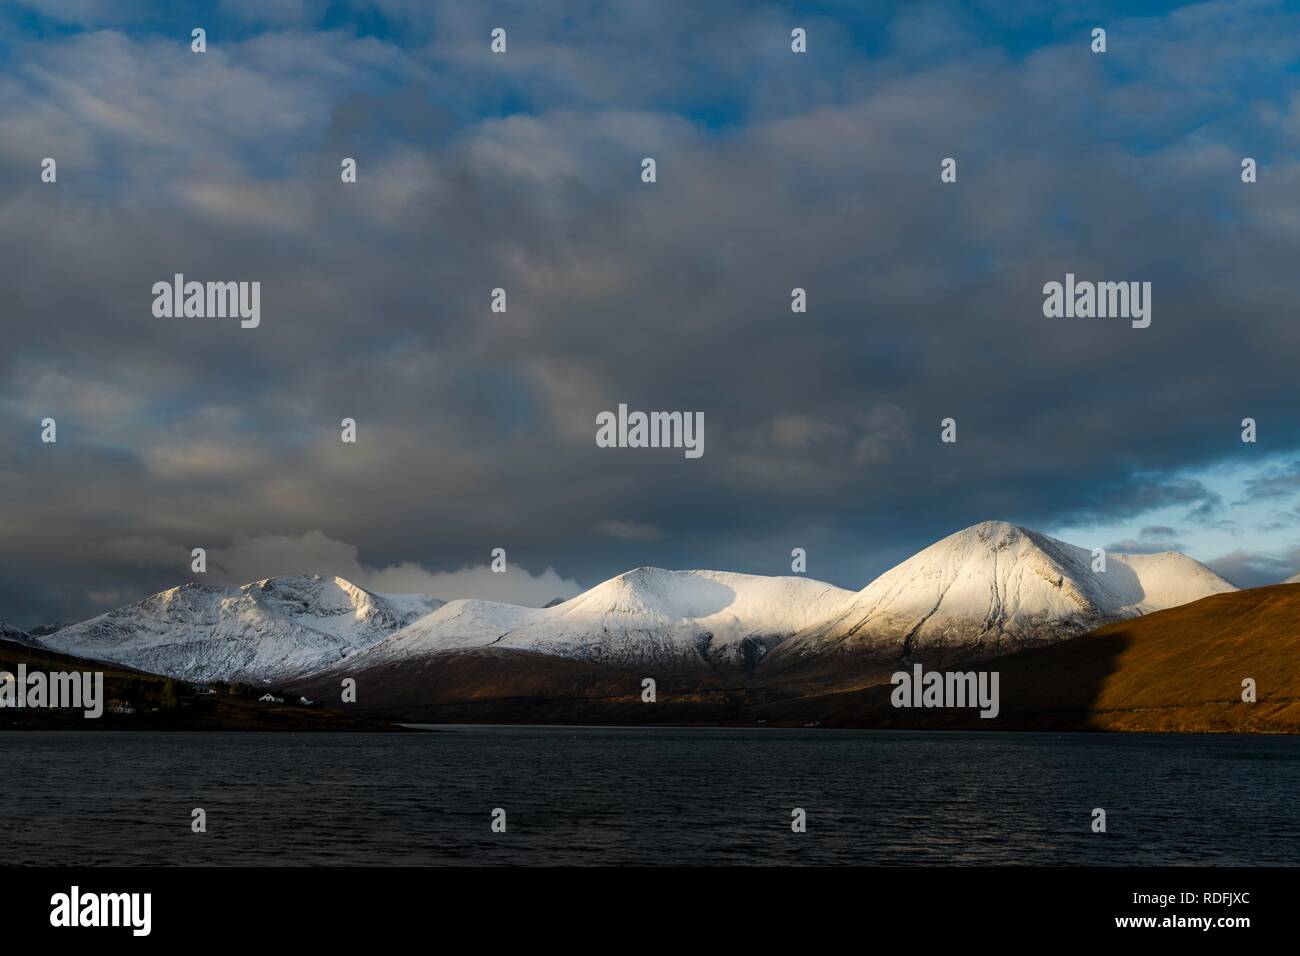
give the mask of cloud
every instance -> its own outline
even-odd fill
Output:
[[[1106,550],[1122,553],[1157,553],[1167,551],[1185,551],[1187,546],[1178,540],[1178,533],[1174,528],[1167,526],[1145,526],[1140,531],[1136,539],[1126,539],[1108,545]]]
[[[1207,566],[1237,586],[1245,588],[1264,586],[1279,583],[1300,570],[1300,548],[1281,554],[1238,549],[1205,562]]]
[[[1205,5],[1158,18],[1111,18],[1112,54],[1085,55],[1086,33],[1047,6],[945,16],[945,6],[870,5],[807,18],[811,53],[791,55],[785,14],[741,4],[610,5],[577,19],[541,4],[514,11],[507,57],[489,55],[483,23],[458,4],[383,2],[336,29],[314,3],[216,7],[203,57],[150,6],[60,1],[2,20],[6,68],[0,75],[0,282],[6,294],[0,369],[0,496],[23,506],[0,509],[0,600],[18,622],[88,613],[87,592],[151,593],[186,575],[190,548],[204,546],[233,579],[314,569],[423,590],[468,588],[544,601],[637,564],[787,572],[791,547],[808,547],[819,576],[851,588],[947,532],[998,515],[1032,526],[1078,522],[1178,525],[1182,544],[1237,518],[1201,472],[1244,455],[1236,423],[1252,414],[1271,452],[1300,447],[1293,367],[1300,329],[1289,317],[1300,287],[1288,255],[1300,238],[1300,76],[1283,68],[1300,54],[1300,22],[1284,7]],[[1066,274],[1154,282],[1153,326],[1042,318],[1041,284]],[[151,317],[149,287],[179,271],[196,278],[262,281],[262,326]],[[594,415],[618,405],[705,413],[705,457],[595,448]],[[1285,550],[1283,538],[1242,517],[1252,551]],[[1249,494],[1273,500],[1295,476],[1262,471]],[[1236,175],[1243,142],[1261,159],[1261,181],[1246,187]],[[487,577],[478,564],[496,545],[508,549],[511,573]],[[59,419],[58,445],[40,444],[36,424],[47,414]],[[937,161],[956,155],[960,181],[941,185]],[[43,156],[59,158],[58,184],[38,181]],[[358,158],[359,182],[340,183],[341,157]],[[657,158],[659,182],[640,183],[640,159]],[[342,417],[359,422],[355,446],[338,441]],[[790,312],[791,288],[808,289],[808,313]],[[507,313],[487,309],[494,287],[508,289]],[[958,443],[938,441],[945,417],[958,420]],[[1162,544],[1125,529],[1119,543]]]
[[[95,591],[91,591],[86,593],[86,598],[95,605],[108,610],[122,605],[123,601],[121,593],[117,591],[107,591],[101,592]]]
[[[605,535],[619,540],[632,542],[641,541],[658,541],[664,537],[663,531],[654,525],[625,520],[606,519],[596,523],[596,530]]]
[[[467,566],[448,571],[432,571],[413,561],[375,568],[360,562],[357,547],[314,530],[301,535],[237,535],[228,547],[212,549],[207,558],[212,579],[235,585],[283,574],[316,574],[342,577],[366,589],[386,593],[422,593],[445,599],[478,598],[538,607],[557,597],[569,598],[583,591],[576,581],[564,579],[550,567],[536,574],[509,562],[505,572],[495,572],[487,565]]]
[[[327,0],[220,0],[219,9],[222,14],[229,14],[247,23],[263,23],[277,26],[294,25],[302,25],[317,20],[327,7]]]
[[[1246,481],[1246,490],[1242,500],[1248,502],[1294,496],[1300,489],[1300,461],[1293,461],[1285,464],[1269,466],[1262,474]]]
[[[507,572],[494,572],[486,565],[469,566],[447,572],[430,572],[416,564],[406,563],[374,570],[370,575],[367,587],[386,593],[426,593],[448,600],[457,597],[479,598],[529,606],[540,607],[557,598],[567,599],[581,593],[584,589],[575,581],[563,578],[549,566],[536,575],[523,568],[507,566]]]

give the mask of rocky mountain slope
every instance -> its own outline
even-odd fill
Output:
[[[422,595],[383,595],[370,592],[340,578],[313,576],[272,577],[236,588],[189,584],[156,594],[144,600],[40,637],[40,645],[55,651],[188,680],[275,681],[318,669],[374,643],[442,605],[439,600]]]
[[[0,640],[6,641],[29,646],[35,646],[39,643],[28,633],[3,622],[0,622]]]

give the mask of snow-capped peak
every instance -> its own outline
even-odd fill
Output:
[[[1200,563],[1182,554],[1105,554],[1105,570],[1093,570],[1094,552],[1009,523],[989,520],[945,537],[877,578],[837,612],[792,639],[780,653],[806,655],[831,649],[874,652],[883,659],[925,651],[941,656],[948,651],[998,653],[1077,634],[1107,622],[1181,604],[1236,588]]]
[[[716,571],[678,571],[643,566],[610,579],[559,605],[537,609],[484,601],[453,601],[347,662],[349,668],[442,651],[489,646],[536,651],[587,660],[675,665],[751,666],[783,638],[814,621],[854,593],[808,578],[760,576]]]
[[[322,667],[382,638],[440,606],[442,602],[424,595],[380,596],[339,577],[289,575],[262,579],[236,588],[192,583],[176,587],[41,638],[41,643],[51,649],[191,680],[268,680],[289,677]]]

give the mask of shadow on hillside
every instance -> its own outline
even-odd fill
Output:
[[[754,719],[778,724],[815,723],[830,727],[852,727],[1003,730],[1008,729],[1064,730],[1093,729],[1092,718],[1107,680],[1116,670],[1121,653],[1130,645],[1130,636],[1122,631],[1105,634],[1093,634],[984,661],[964,663],[919,657],[864,677],[873,684],[860,689],[826,693],[812,683],[804,696],[789,696],[798,686],[788,681],[767,691],[768,699],[753,703]],[[897,671],[911,672],[917,662],[927,671],[998,673],[998,716],[981,718],[978,708],[898,708],[890,700],[895,690],[889,675]]]
[[[943,671],[998,671],[999,715],[994,719],[979,718],[977,709],[899,709],[892,706],[890,672],[911,669],[911,664],[885,668],[877,663],[859,674],[854,691],[833,691],[816,681],[784,680],[780,685],[766,685],[738,676],[729,681],[697,674],[657,673],[654,704],[643,701],[643,672],[527,652],[477,649],[439,656],[436,662],[414,661],[375,673],[357,672],[358,709],[368,716],[410,722],[447,722],[779,725],[845,727],[984,729],[1086,729],[1100,692],[1129,639],[1123,633],[1085,637],[984,662],[964,664],[943,662]],[[323,696],[337,692],[333,679],[323,683],[318,677],[292,685],[292,692]]]
[[[897,646],[873,654],[829,653],[781,663],[774,671],[673,673],[651,664],[621,667],[521,651],[487,649],[399,662],[357,674],[359,709],[371,716],[436,721],[747,725],[1009,730],[1115,730],[1207,733],[1300,732],[1300,587],[1288,585],[1211,596],[1190,604],[1115,623],[1079,637],[978,662],[942,657],[944,649],[924,650],[902,663]],[[918,662],[928,671],[998,673],[998,715],[982,719],[977,706],[894,708],[891,673],[910,670]],[[328,683],[303,687],[308,696],[325,701],[338,695],[337,677]],[[1258,679],[1258,702],[1242,700],[1243,678]],[[642,699],[645,679],[655,680],[655,701]]]

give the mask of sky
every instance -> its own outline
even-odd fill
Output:
[[[1296,400],[1300,288],[1300,11],[1283,3],[1019,3],[463,2],[266,0],[196,4],[35,0],[4,5],[0,26],[0,619],[22,627],[81,619],[190,580],[233,585],[280,573],[338,574],[371,589],[546,604],[639,565],[789,574],[792,548],[806,549],[808,575],[854,589],[939,538],[986,519],[1010,520],[1085,547],[1186,551],[1243,587],[1275,582],[1300,570],[1300,405]],[[1088,280],[1151,282],[1152,321],[1044,317],[1043,286],[1070,273]],[[261,322],[154,316],[152,286],[179,273],[200,281],[260,281]],[[706,452],[596,446],[596,415],[619,407],[703,413]],[[207,549],[208,572],[191,573],[192,548]],[[957,182],[941,182],[940,162],[957,159]],[[340,441],[341,419],[357,421],[357,442]],[[507,573],[489,570],[493,548],[506,550]],[[357,182],[340,181],[343,158],[357,160]],[[807,289],[807,312],[791,312],[794,287]],[[791,52],[793,28],[806,30],[807,53]],[[1242,158],[1257,161],[1257,182],[1242,182]],[[191,52],[193,28],[206,30],[207,52]],[[490,310],[492,289],[506,289],[507,311]],[[495,27],[507,31],[506,53],[489,49]],[[1106,29],[1106,53],[1090,50],[1095,26]],[[943,419],[956,419],[956,442],[940,441]],[[44,158],[57,160],[57,182],[41,180]],[[1244,418],[1256,420],[1257,442],[1241,441]],[[656,182],[642,182],[643,158],[655,158]],[[57,442],[41,441],[45,418],[57,421]]]

